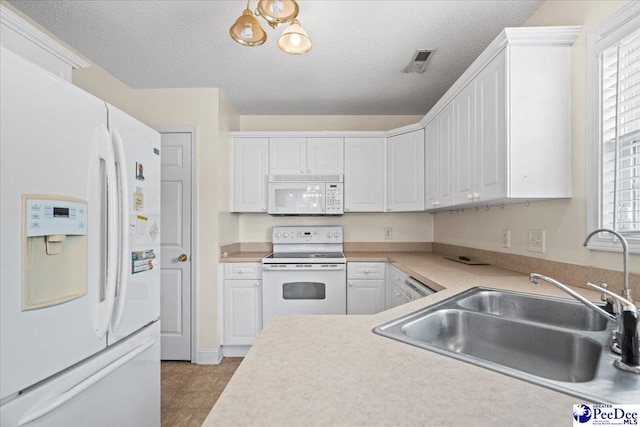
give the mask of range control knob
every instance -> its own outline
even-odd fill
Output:
[[[280,238],[281,236],[281,232],[276,232],[275,236],[276,238]]]
[[[289,233],[288,232],[284,232],[283,235],[284,238],[288,238],[289,237]]]
[[[326,235],[329,239],[332,235],[332,234],[329,230],[326,234]]]

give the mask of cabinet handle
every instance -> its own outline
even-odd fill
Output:
[[[353,286],[353,282],[350,281],[349,284],[349,286]]]
[[[473,193],[473,198],[474,200],[478,200],[480,198],[480,194],[476,192],[477,193]]]
[[[365,269],[363,273],[366,274],[370,274],[370,270],[366,269]]]
[[[473,199],[473,195],[470,193],[471,194],[467,194],[467,198],[468,200],[472,200]]]
[[[306,171],[304,169],[300,169],[300,173],[304,173]]]
[[[262,284],[260,282],[256,282],[255,285],[257,287],[258,287]]]

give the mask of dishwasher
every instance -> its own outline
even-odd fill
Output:
[[[390,283],[388,306],[393,307],[404,304],[431,294],[435,292],[433,289],[394,266],[391,266],[389,271]]]
[[[426,296],[435,293],[433,289],[421,282],[410,276],[405,278],[404,283],[405,302],[409,302]]]

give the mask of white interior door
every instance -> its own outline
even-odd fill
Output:
[[[192,228],[191,219],[192,187],[191,183],[192,165],[192,143],[194,134],[190,132],[161,132],[162,137],[161,174],[161,222],[163,231],[161,237],[161,360],[191,360],[191,232]]]

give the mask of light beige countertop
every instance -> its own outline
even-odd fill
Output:
[[[444,259],[442,255],[428,252],[387,253],[386,259],[418,278],[425,278],[445,289],[432,295],[374,315],[358,316],[276,316],[268,322],[202,426],[291,426],[304,425],[343,426],[357,425],[422,426],[529,426],[572,425],[572,404],[581,403],[579,399],[451,358],[377,335],[372,332],[373,327],[449,297],[471,287],[482,286],[559,296],[567,296],[558,289],[542,282],[538,285],[531,284],[526,275],[490,266],[469,266]],[[375,254],[371,258],[355,255],[348,259],[366,261],[379,260]],[[581,288],[580,293],[596,301],[598,294]]]

